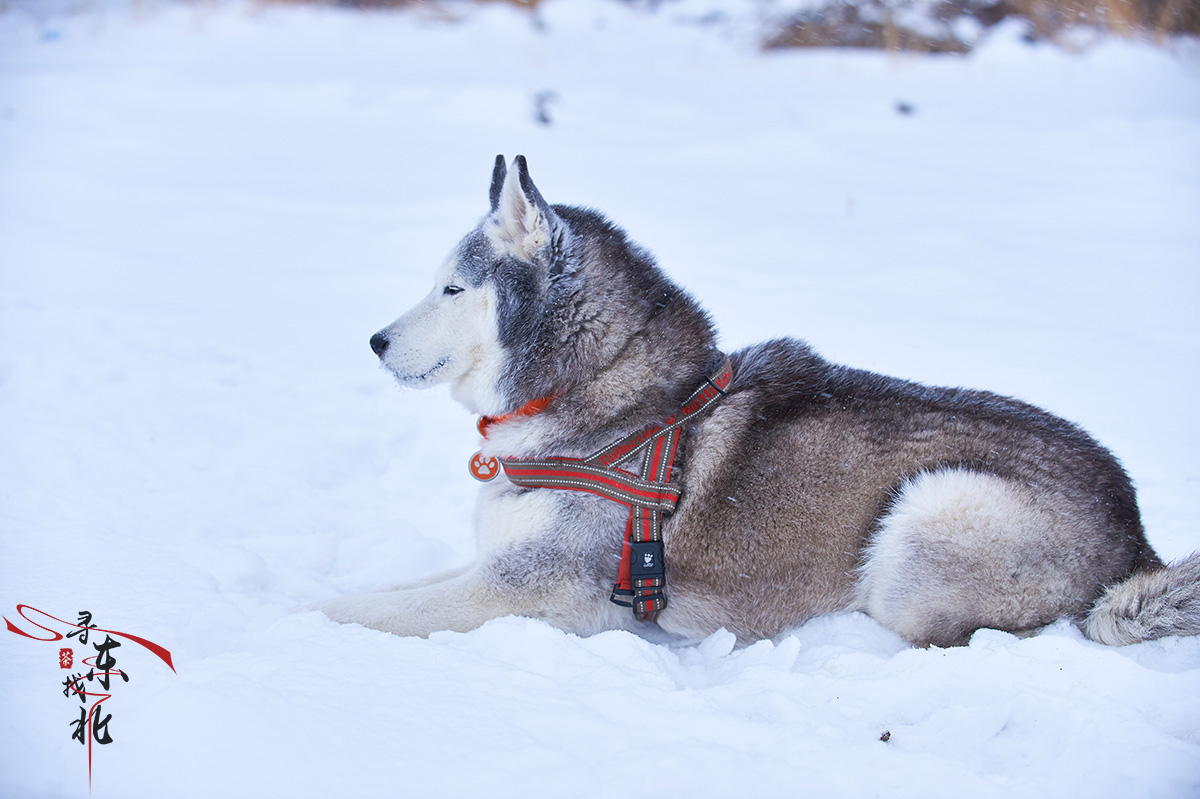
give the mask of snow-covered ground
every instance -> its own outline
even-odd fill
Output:
[[[499,5],[454,20],[435,10],[386,14],[239,5],[91,2],[76,16],[20,1],[0,15],[0,615],[37,634],[15,611],[23,603],[72,621],[86,609],[100,627],[136,634],[170,648],[177,673],[129,640],[114,654],[129,677],[105,704],[113,744],[93,749],[93,797],[576,796],[1192,797],[1200,793],[1200,639],[1169,639],[1115,650],[1091,643],[1065,622],[1027,640],[983,630],[964,648],[914,650],[863,615],[817,618],[791,635],[735,650],[731,635],[668,643],[618,632],[581,640],[529,619],[501,619],[473,632],[410,640],[331,622],[304,606],[448,568],[472,557],[469,455],[476,448],[473,420],[442,391],[401,393],[379,369],[366,340],[428,290],[434,266],[484,210],[492,157],[525,153],[547,199],[603,208],[711,309],[729,350],[771,335],[801,335],[830,358],[927,382],[976,386],[1017,395],[1083,424],[1122,458],[1138,485],[1151,541],[1169,559],[1200,546],[1200,65],[1194,53],[1112,41],[1076,55],[1024,45],[1003,29],[968,59],[839,52],[756,53],[754,9],[730,2],[665,3],[656,13],[598,0],[558,0],[534,17]],[[87,750],[70,736],[80,703],[63,694],[59,647],[0,631],[0,797],[86,796]]]

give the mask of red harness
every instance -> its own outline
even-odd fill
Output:
[[[531,488],[550,488],[590,492],[630,507],[618,579],[610,598],[613,603],[632,608],[635,619],[654,621],[666,604],[662,522],[663,514],[674,510],[680,498],[680,489],[671,483],[671,472],[682,425],[707,410],[725,393],[732,379],[732,367],[727,357],[721,369],[701,385],[684,403],[678,412],[660,424],[653,424],[585,458],[499,459],[507,478],[515,485]],[[488,426],[516,416],[527,415],[542,410],[550,400],[546,397],[503,417],[480,419],[480,431],[486,439]],[[493,458],[481,462],[478,453],[472,461],[472,475],[489,481],[498,472]],[[640,471],[636,474],[615,467],[643,451]]]

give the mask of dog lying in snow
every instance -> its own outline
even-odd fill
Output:
[[[825,612],[859,610],[917,645],[960,645],[979,627],[1028,632],[1064,616],[1078,620],[1087,636],[1110,645],[1200,631],[1200,555],[1167,568],[1146,542],[1131,481],[1113,456],[1075,425],[1016,400],[979,391],[930,387],[829,363],[797,339],[778,339],[723,355],[705,312],[615,225],[593,211],[545,202],[520,156],[510,171],[498,156],[491,181],[490,210],[438,270],[433,292],[370,340],[372,349],[402,385],[422,388],[449,383],[453,397],[481,417],[482,449],[473,464],[483,483],[477,511],[478,556],[472,565],[418,584],[329,602],[322,608],[330,618],[404,635],[473,628],[510,613],[541,618],[567,631],[586,634],[653,621],[670,633],[699,638],[724,626],[744,642],[777,634]]]

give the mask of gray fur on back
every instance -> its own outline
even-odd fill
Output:
[[[882,524],[893,510],[903,486],[923,474],[957,469],[991,475],[1023,488],[1009,532],[1022,538],[983,550],[941,542],[917,553],[893,603],[921,594],[921,586],[938,585],[937,596],[921,598],[927,624],[901,633],[921,643],[957,644],[979,626],[1032,628],[1064,615],[1081,615],[1106,586],[1159,563],[1144,538],[1132,485],[1115,459],[1077,427],[1026,404],[984,392],[927,387],[827,363],[799,341],[777,340],[734,353],[735,382],[725,403],[696,432],[696,455],[684,476],[687,500],[668,529],[670,562],[680,573],[671,584],[722,597],[729,613],[752,609],[734,631],[746,638],[770,635],[816,613],[863,606],[855,587],[873,540],[889,532]],[[981,605],[976,579],[990,571],[999,552],[1005,554],[1003,589],[1025,597],[1020,614],[1010,613],[999,597]],[[711,438],[705,434],[711,424],[720,432]],[[1051,562],[1056,580],[1043,573]]]

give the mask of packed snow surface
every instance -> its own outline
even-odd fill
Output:
[[[92,797],[571,796],[1193,797],[1200,794],[1200,639],[1169,639],[1116,649],[1091,643],[1066,621],[1025,639],[985,629],[962,648],[915,650],[862,614],[816,618],[790,634],[739,649],[723,630],[699,642],[617,632],[581,639],[527,618],[498,619],[471,633],[402,638],[326,620],[311,604],[440,571],[471,559],[473,419],[442,390],[401,392],[379,368],[366,340],[424,294],[449,247],[485,212],[492,157],[523,153],[548,200],[598,207],[622,225],[711,310],[727,350],[780,334],[804,337],[829,359],[925,382],[973,386],[1018,396],[1080,423],[1116,453],[1137,482],[1150,540],[1166,559],[1200,548],[1200,66],[1185,48],[1108,40],[1077,53],[1021,43],[1017,30],[999,29],[969,58],[902,57],[872,52],[757,52],[755,7],[730,2],[641,4],[558,0],[532,15],[504,4],[368,13],[264,4],[83,3],[8,3],[0,31],[0,614],[24,630],[48,637],[15,612],[17,604],[145,637],[170,649],[176,671],[128,640],[114,654],[128,677],[104,704],[112,744],[92,747]],[[87,796],[88,749],[70,736],[79,707],[56,660],[61,646],[0,631],[0,797]]]

